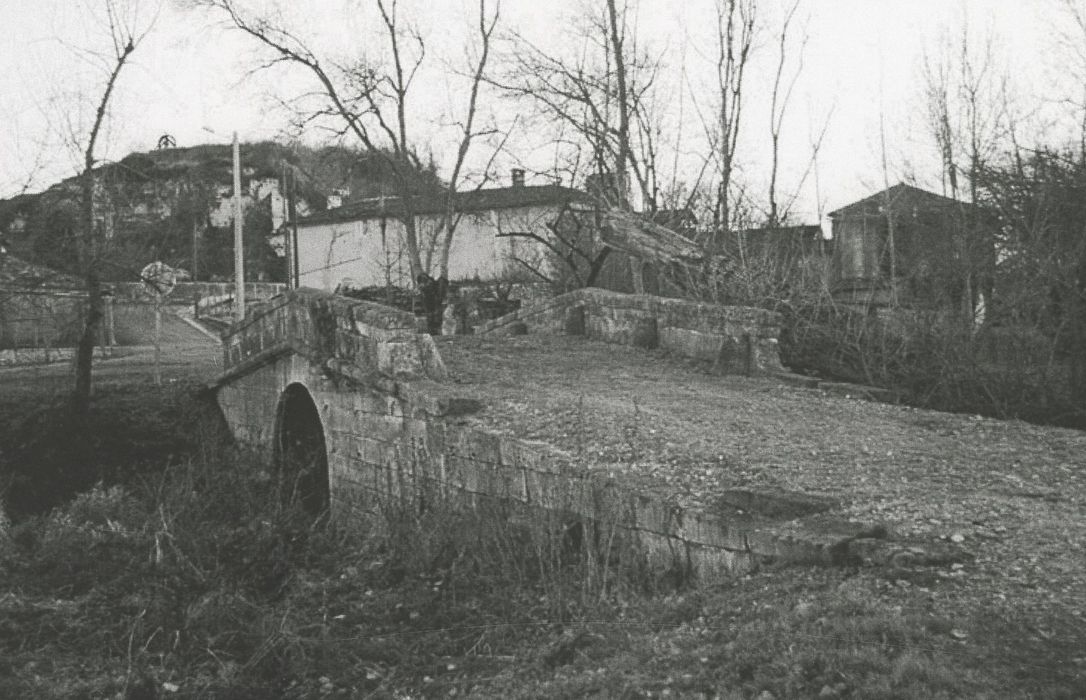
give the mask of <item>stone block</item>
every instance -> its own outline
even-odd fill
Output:
[[[749,572],[755,568],[757,562],[756,558],[746,551],[734,551],[690,543],[688,547],[690,562],[695,576],[699,582],[704,583],[738,576]]]
[[[658,576],[676,572],[683,576],[689,572],[690,566],[686,543],[677,538],[646,531],[642,531],[638,533],[639,544],[650,576]]]
[[[646,314],[632,318],[632,327],[630,331],[632,346],[644,349],[656,349],[659,345],[658,325],[657,320],[654,316]]]
[[[749,516],[754,515],[770,518],[790,519],[827,511],[839,506],[838,500],[832,497],[777,489],[737,489],[724,490],[711,507],[726,518],[733,517],[738,510]]]
[[[718,355],[721,345],[725,339],[723,335],[673,326],[664,326],[660,331],[660,347],[681,356],[708,361],[714,361]]]
[[[563,323],[563,330],[566,335],[580,336],[584,336],[586,332],[585,307],[581,305],[568,308]]]
[[[390,377],[409,379],[423,376],[423,370],[419,355],[417,345],[412,338],[394,341],[387,341],[377,344],[376,349],[377,368],[383,374]]]

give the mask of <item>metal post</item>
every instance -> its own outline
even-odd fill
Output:
[[[293,279],[293,249],[290,228],[289,193],[287,183],[286,164],[285,162],[281,164],[280,181],[280,192],[282,200],[282,223],[278,232],[282,232],[283,236],[286,273],[286,286],[288,290],[294,288]]]
[[[198,257],[199,235],[199,226],[198,222],[194,220],[193,222],[192,239],[192,272],[191,281],[195,283],[198,279]]]
[[[289,177],[289,192],[288,209],[291,225],[290,235],[291,239],[290,243],[293,253],[292,259],[293,265],[293,288],[296,289],[300,287],[300,269],[299,262],[297,212],[296,193],[296,175],[292,165],[288,171]]]
[[[244,268],[243,231],[243,222],[241,194],[240,153],[237,131],[233,135],[233,174],[234,196],[234,236],[236,291],[236,320],[241,321],[245,316],[245,291]]]
[[[162,294],[156,294],[154,309],[155,315],[154,338],[154,381],[157,386],[161,386],[162,382],[161,367],[161,350],[162,298]]]

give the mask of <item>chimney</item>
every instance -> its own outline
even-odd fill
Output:
[[[525,183],[525,169],[513,168],[511,171],[511,177],[512,187],[524,187]]]

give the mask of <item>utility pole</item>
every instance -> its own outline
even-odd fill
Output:
[[[293,272],[294,268],[292,238],[290,232],[291,219],[290,215],[289,196],[287,181],[287,166],[286,162],[281,162],[280,167],[279,190],[282,196],[282,223],[277,231],[283,233],[286,274],[286,285],[288,290],[294,288],[293,279]]]
[[[243,246],[243,222],[241,196],[240,152],[237,131],[233,135],[233,175],[234,197],[234,238],[235,260],[236,294],[236,318],[239,322],[245,318],[244,251]]]
[[[198,257],[199,235],[199,224],[194,218],[192,232],[192,281],[194,282],[198,281]]]
[[[296,174],[294,169],[291,165],[288,171],[289,183],[288,213],[290,222],[289,239],[288,244],[293,252],[291,257],[293,268],[290,272],[293,280],[292,288],[300,288],[300,273],[298,243],[297,207],[296,198]]]

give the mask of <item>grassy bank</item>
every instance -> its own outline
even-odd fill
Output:
[[[280,498],[269,468],[235,451],[194,386],[178,383],[160,393],[142,385],[112,387],[97,398],[92,424],[72,427],[47,401],[28,402],[34,387],[0,400],[6,483],[33,483],[38,505],[14,508],[18,521],[0,536],[0,698],[608,697],[841,698],[1082,697],[1086,692],[1083,637],[1059,608],[1028,610],[972,594],[968,569],[778,569],[695,589],[638,569],[610,569],[607,552],[570,546],[560,522],[542,518],[521,528],[504,528],[492,513],[386,512],[366,531],[338,526],[318,527]]]

